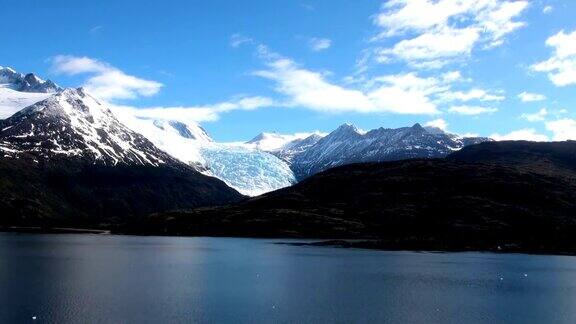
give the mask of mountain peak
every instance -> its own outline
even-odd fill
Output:
[[[341,125],[330,134],[361,134],[360,130],[357,127],[350,123],[345,123]]]
[[[352,130],[357,131],[357,127],[351,123],[347,123],[349,122],[345,123],[344,123],[337,128],[338,131],[338,129],[343,130]]]
[[[32,83],[39,83],[45,81],[38,77],[33,73],[29,73],[24,76],[24,81]]]
[[[421,125],[420,123],[415,123],[411,128],[415,130],[422,130],[424,129]]]
[[[1,122],[2,127],[0,131],[0,151],[11,156],[32,156],[36,159],[48,160],[65,156],[83,160],[93,164],[115,165],[119,164],[142,165],[157,165],[176,162],[175,160],[159,149],[141,135],[132,131],[127,127],[118,121],[109,108],[103,105],[80,88],[75,89],[69,88],[27,107]]]
[[[43,93],[53,93],[61,91],[62,89],[50,80],[44,80],[32,73],[24,74],[16,72],[14,69],[7,67],[0,67],[0,83],[8,84],[8,87],[20,92]]]
[[[280,138],[283,136],[279,134],[272,132],[273,133],[265,132],[261,132],[256,136],[247,142],[245,143],[250,144],[251,144],[259,142],[263,140],[266,140],[276,138]]]

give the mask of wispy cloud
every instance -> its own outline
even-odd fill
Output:
[[[458,71],[450,71],[439,73],[432,77],[422,77],[420,73],[414,72],[372,76],[350,77],[344,78],[342,84],[331,79],[332,73],[311,70],[297,63],[293,60],[271,51],[264,45],[258,45],[257,52],[267,68],[253,72],[253,75],[273,81],[275,85],[273,89],[284,98],[277,101],[283,102],[285,106],[296,106],[331,113],[349,112],[368,113],[421,114],[439,114],[443,105],[454,102],[498,102],[506,99],[501,90],[493,92],[478,88],[465,89],[470,80],[466,78]],[[497,108],[482,108],[467,106],[461,106],[466,108],[455,108],[454,112],[470,115],[496,112]],[[456,84],[464,90],[452,90]]]
[[[518,97],[522,102],[533,102],[542,101],[546,100],[546,96],[545,96],[541,94],[525,92],[523,92],[519,94]]]
[[[128,120],[131,118],[144,118],[166,120],[176,120],[186,122],[193,122],[193,123],[214,121],[218,120],[221,114],[235,110],[254,110],[260,108],[272,106],[274,103],[272,99],[265,97],[255,96],[253,97],[244,97],[234,100],[227,101],[215,104],[202,106],[188,106],[166,107],[136,107],[124,105],[111,105],[111,109],[122,120]]]
[[[244,44],[248,44],[253,43],[253,39],[251,38],[238,33],[236,33],[232,35],[230,39],[230,46],[236,48],[241,46]]]
[[[476,100],[484,102],[489,101],[500,101],[505,100],[505,96],[497,94],[490,93],[485,90],[476,88],[465,91],[448,91],[441,94],[440,95],[441,100],[448,101],[459,101],[466,102]]]
[[[485,114],[491,114],[496,112],[499,110],[496,108],[489,107],[475,106],[471,106],[464,105],[460,106],[453,106],[448,109],[449,112],[458,114],[463,115],[469,115],[469,116]]]
[[[331,47],[332,43],[333,42],[329,39],[325,38],[311,38],[309,41],[309,45],[312,50],[317,52],[325,50]]]
[[[159,92],[163,85],[155,81],[142,79],[128,74],[114,67],[107,63],[88,57],[79,57],[67,55],[60,55],[52,58],[52,66],[54,71],[59,74],[74,75],[85,74],[89,75],[83,86],[91,93],[97,97],[105,100],[128,99],[133,99],[142,96],[152,96]]]
[[[439,68],[447,64],[468,57],[475,48],[485,49],[499,46],[504,43],[507,35],[524,26],[524,22],[516,20],[525,10],[528,6],[528,1],[522,0],[511,1],[505,0],[471,0],[465,1],[443,0],[389,0],[383,5],[380,13],[375,16],[374,22],[380,29],[375,41],[386,39],[395,41],[394,45],[379,48],[374,51],[378,62],[385,63],[395,60],[401,60],[416,68]]]
[[[265,62],[267,69],[252,72],[254,75],[274,81],[276,85],[274,89],[279,93],[285,96],[286,105],[303,107],[324,112],[358,112],[362,113],[375,112],[386,112],[402,114],[434,114],[438,113],[437,107],[428,96],[435,88],[434,80],[423,79],[414,74],[385,76],[372,80],[373,85],[371,89],[351,88],[331,82],[325,74],[303,68],[290,59],[283,57],[276,53],[269,52],[266,47],[262,46],[258,49]]]
[[[130,118],[149,118],[167,120],[177,120],[191,122],[202,122],[218,120],[221,114],[236,110],[253,110],[274,105],[274,100],[261,96],[240,96],[230,100],[219,103],[199,106],[155,107],[138,107],[127,105],[122,105],[115,103],[117,99],[135,99],[141,96],[150,96],[159,92],[162,86],[159,82],[139,78],[126,73],[108,63],[92,58],[60,55],[52,59],[53,68],[55,72],[67,75],[77,75],[86,74],[88,78],[83,85],[89,93],[106,102],[121,119],[126,120]]]

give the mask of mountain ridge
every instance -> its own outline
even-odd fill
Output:
[[[322,137],[309,138],[306,147],[298,146],[296,141],[289,142],[278,149],[270,152],[287,161],[299,180],[304,179],[314,174],[336,166],[362,162],[378,162],[418,158],[442,158],[469,145],[492,140],[484,137],[462,137],[444,132],[436,128],[425,128],[417,123],[410,127],[403,127],[394,129],[382,127],[363,132],[353,125],[346,123],[337,128],[332,132]]]
[[[131,164],[146,164],[155,165],[175,162],[172,157],[158,149],[141,135],[132,131],[120,123],[108,108],[86,93],[81,87],[77,89],[67,89],[55,94],[20,111],[8,118],[0,121],[0,149],[5,155],[16,156],[24,152],[34,156],[38,159],[48,159],[55,155],[77,156],[95,163],[114,164],[122,163]]]

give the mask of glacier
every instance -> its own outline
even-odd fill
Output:
[[[199,171],[207,175],[218,178],[242,194],[249,196],[256,196],[292,185],[296,182],[294,174],[286,162],[272,154],[254,148],[232,143],[215,143],[202,127],[195,122],[178,120],[166,120],[155,118],[139,117],[133,111],[126,113],[120,106],[113,110],[123,123],[133,130],[143,135],[155,145],[173,157],[189,165],[193,166]]]
[[[273,155],[268,153],[237,146],[231,146],[224,144],[216,144],[201,148],[200,152],[205,161],[205,165],[208,169],[203,173],[217,177],[233,188],[237,189],[240,193],[250,196],[255,196],[259,195],[294,184],[296,180],[294,175],[288,164],[282,161]]]

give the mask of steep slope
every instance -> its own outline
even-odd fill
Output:
[[[145,136],[157,146],[175,158],[195,168],[205,174],[216,177],[243,194],[253,196],[289,186],[295,182],[294,175],[287,164],[272,154],[236,144],[215,143],[208,135],[205,130],[195,123],[171,120],[165,120],[141,118],[135,118],[129,115],[122,115],[122,119],[127,125]]]
[[[446,159],[410,160],[380,163],[353,164],[332,169],[313,176],[292,187],[284,189],[228,207],[198,209],[187,212],[175,212],[152,216],[144,223],[129,229],[136,232],[184,234],[191,235],[227,235],[281,237],[371,238],[380,240],[371,247],[410,249],[467,249],[576,253],[576,172],[573,157],[563,156],[564,152],[574,152],[576,143],[524,143],[510,142],[506,143],[485,143],[467,148]],[[508,156],[499,154],[504,146],[511,152]],[[541,161],[547,161],[543,169]]]
[[[91,163],[111,165],[121,164],[158,165],[175,161],[170,156],[157,148],[142,136],[130,130],[116,119],[110,110],[80,89],[67,89],[20,111],[9,118],[0,122],[0,149],[5,155],[17,156],[23,153],[34,156],[38,159],[49,159],[56,155],[73,156]]]
[[[490,140],[486,138],[463,138],[450,134],[445,133],[437,129],[424,128],[417,124],[411,127],[392,129],[379,128],[364,133],[351,125],[345,124],[296,154],[290,153],[290,148],[286,149],[288,153],[281,150],[276,153],[279,157],[288,155],[291,166],[298,179],[303,179],[324,170],[341,165],[363,162],[377,162],[419,158],[440,158],[460,149],[467,145]]]
[[[242,199],[241,195],[217,179],[203,175],[159,149],[144,137],[120,123],[108,108],[81,89],[65,89],[18,112],[8,119],[0,121],[0,221],[0,226],[85,226],[94,227],[107,226],[143,216],[149,213],[174,209],[230,203]]]

